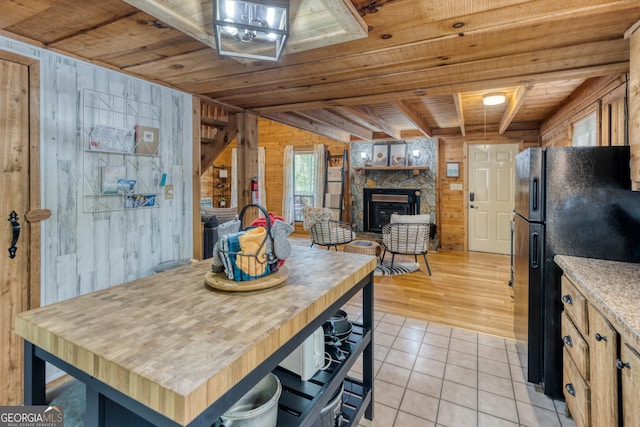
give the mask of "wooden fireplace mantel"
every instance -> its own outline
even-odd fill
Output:
[[[363,175],[368,171],[377,170],[387,171],[391,171],[412,170],[414,175],[419,175],[420,171],[425,171],[429,170],[429,166],[365,166],[367,167],[359,166],[353,166],[353,170],[359,171],[360,174]]]

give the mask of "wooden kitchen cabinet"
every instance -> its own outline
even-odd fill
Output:
[[[623,426],[640,426],[640,402],[637,400],[640,392],[640,354],[637,350],[633,348],[623,339],[621,345],[621,352],[618,364],[621,370],[622,409],[623,415]]]
[[[564,310],[561,316],[563,351],[563,376],[564,394],[568,412],[573,418],[577,426],[614,427],[619,425],[633,427],[640,426],[640,405],[638,401],[640,390],[640,353],[622,338],[606,316],[590,303],[570,279],[563,275],[562,280],[562,298]]]
[[[568,413],[572,416],[578,427],[591,425],[591,389],[589,381],[590,373],[590,364],[589,347],[587,339],[589,329],[587,301],[570,280],[563,275],[561,282],[562,300],[564,309],[561,318],[561,326],[563,346],[563,392]]]
[[[593,426],[618,426],[618,389],[616,364],[618,343],[618,334],[608,321],[603,317],[599,311],[589,303],[588,314],[591,332],[589,336],[590,363],[591,405],[592,422]]]

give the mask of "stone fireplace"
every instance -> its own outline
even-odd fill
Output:
[[[428,170],[421,170],[415,175],[413,170],[400,170],[393,167],[362,171],[350,170],[352,207],[351,218],[358,231],[380,233],[380,225],[388,223],[388,219],[394,211],[412,213],[430,214],[432,223],[436,223],[436,180],[437,138],[421,138],[408,141],[386,141],[390,144],[401,143],[407,143],[407,152],[411,152],[415,149],[419,150],[425,160],[424,166],[428,166]],[[365,151],[369,151],[374,143],[368,142],[357,143],[353,142],[350,147],[350,166],[363,166],[360,154]],[[367,209],[365,203],[365,193],[372,193],[378,190],[374,206],[377,211],[378,219],[372,221],[369,215],[372,211]],[[409,202],[408,197],[414,198]]]
[[[382,227],[390,222],[390,218],[392,214],[412,215],[420,213],[420,189],[415,188],[411,189],[399,188],[364,188],[363,195],[363,231],[372,232],[381,232]]]

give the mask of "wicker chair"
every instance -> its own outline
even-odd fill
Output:
[[[320,208],[307,206],[302,209],[304,229],[309,231],[311,236],[311,247],[315,244],[325,246],[329,249],[332,247],[337,251],[337,246],[348,243],[355,240],[356,236],[352,226],[348,223],[334,220],[330,208]]]
[[[393,268],[395,254],[412,255],[417,263],[417,255],[422,255],[426,265],[429,275],[431,275],[431,271],[426,256],[428,249],[430,227],[430,223],[414,223],[392,222],[382,227],[382,246],[384,250],[382,257],[383,262],[387,251],[392,253],[391,268]]]

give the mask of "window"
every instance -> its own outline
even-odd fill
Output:
[[[316,186],[315,179],[316,170],[315,153],[311,151],[306,152],[295,152],[294,155],[293,167],[294,171],[293,182],[294,206],[295,212],[294,221],[303,221],[302,210],[303,206],[314,206],[316,194],[315,193]]]
[[[596,111],[573,123],[572,146],[597,146],[597,133],[596,135],[597,127],[597,120]]]

